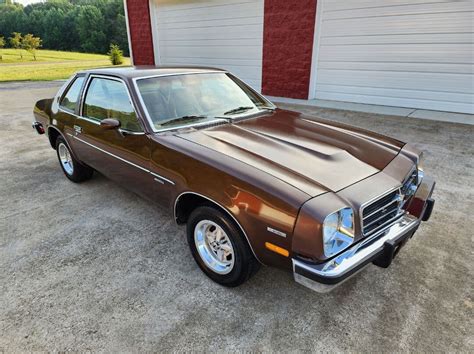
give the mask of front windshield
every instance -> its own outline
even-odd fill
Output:
[[[220,118],[234,118],[242,114],[256,113],[262,110],[275,108],[270,103],[250,89],[243,83],[227,73],[217,72],[212,73],[186,74],[146,78],[137,80],[137,86],[154,127],[157,130],[197,123],[203,123]]]

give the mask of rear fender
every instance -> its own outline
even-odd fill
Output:
[[[41,123],[45,128],[50,124],[51,114],[51,107],[53,100],[54,99],[43,99],[38,101],[37,101],[34,107],[33,113],[35,118],[35,121]]]

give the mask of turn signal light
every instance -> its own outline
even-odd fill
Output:
[[[268,242],[265,242],[265,247],[270,250],[281,255],[285,257],[288,257],[289,255],[289,251],[283,248]]]

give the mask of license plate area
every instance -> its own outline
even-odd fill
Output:
[[[398,238],[393,240],[386,241],[383,246],[383,249],[379,256],[373,260],[373,264],[380,267],[384,268],[388,268],[391,264],[394,258],[396,257],[400,250],[412,236],[417,229],[410,231]]]

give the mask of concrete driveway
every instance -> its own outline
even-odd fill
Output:
[[[426,171],[437,178],[436,208],[429,223],[424,224],[391,266],[386,270],[371,266],[331,293],[321,296],[294,283],[290,274],[264,267],[251,281],[236,289],[223,288],[212,282],[200,272],[189,253],[184,228],[176,226],[167,213],[97,174],[92,180],[82,184],[73,184],[64,177],[46,137],[36,135],[31,128],[33,103],[38,99],[53,96],[59,83],[0,84],[0,351],[50,350],[137,351],[208,350],[301,350],[387,352],[409,350],[414,352],[473,351],[473,286],[472,227],[474,207],[474,126],[315,108],[299,108],[322,116],[380,132],[410,142],[426,151]]]

